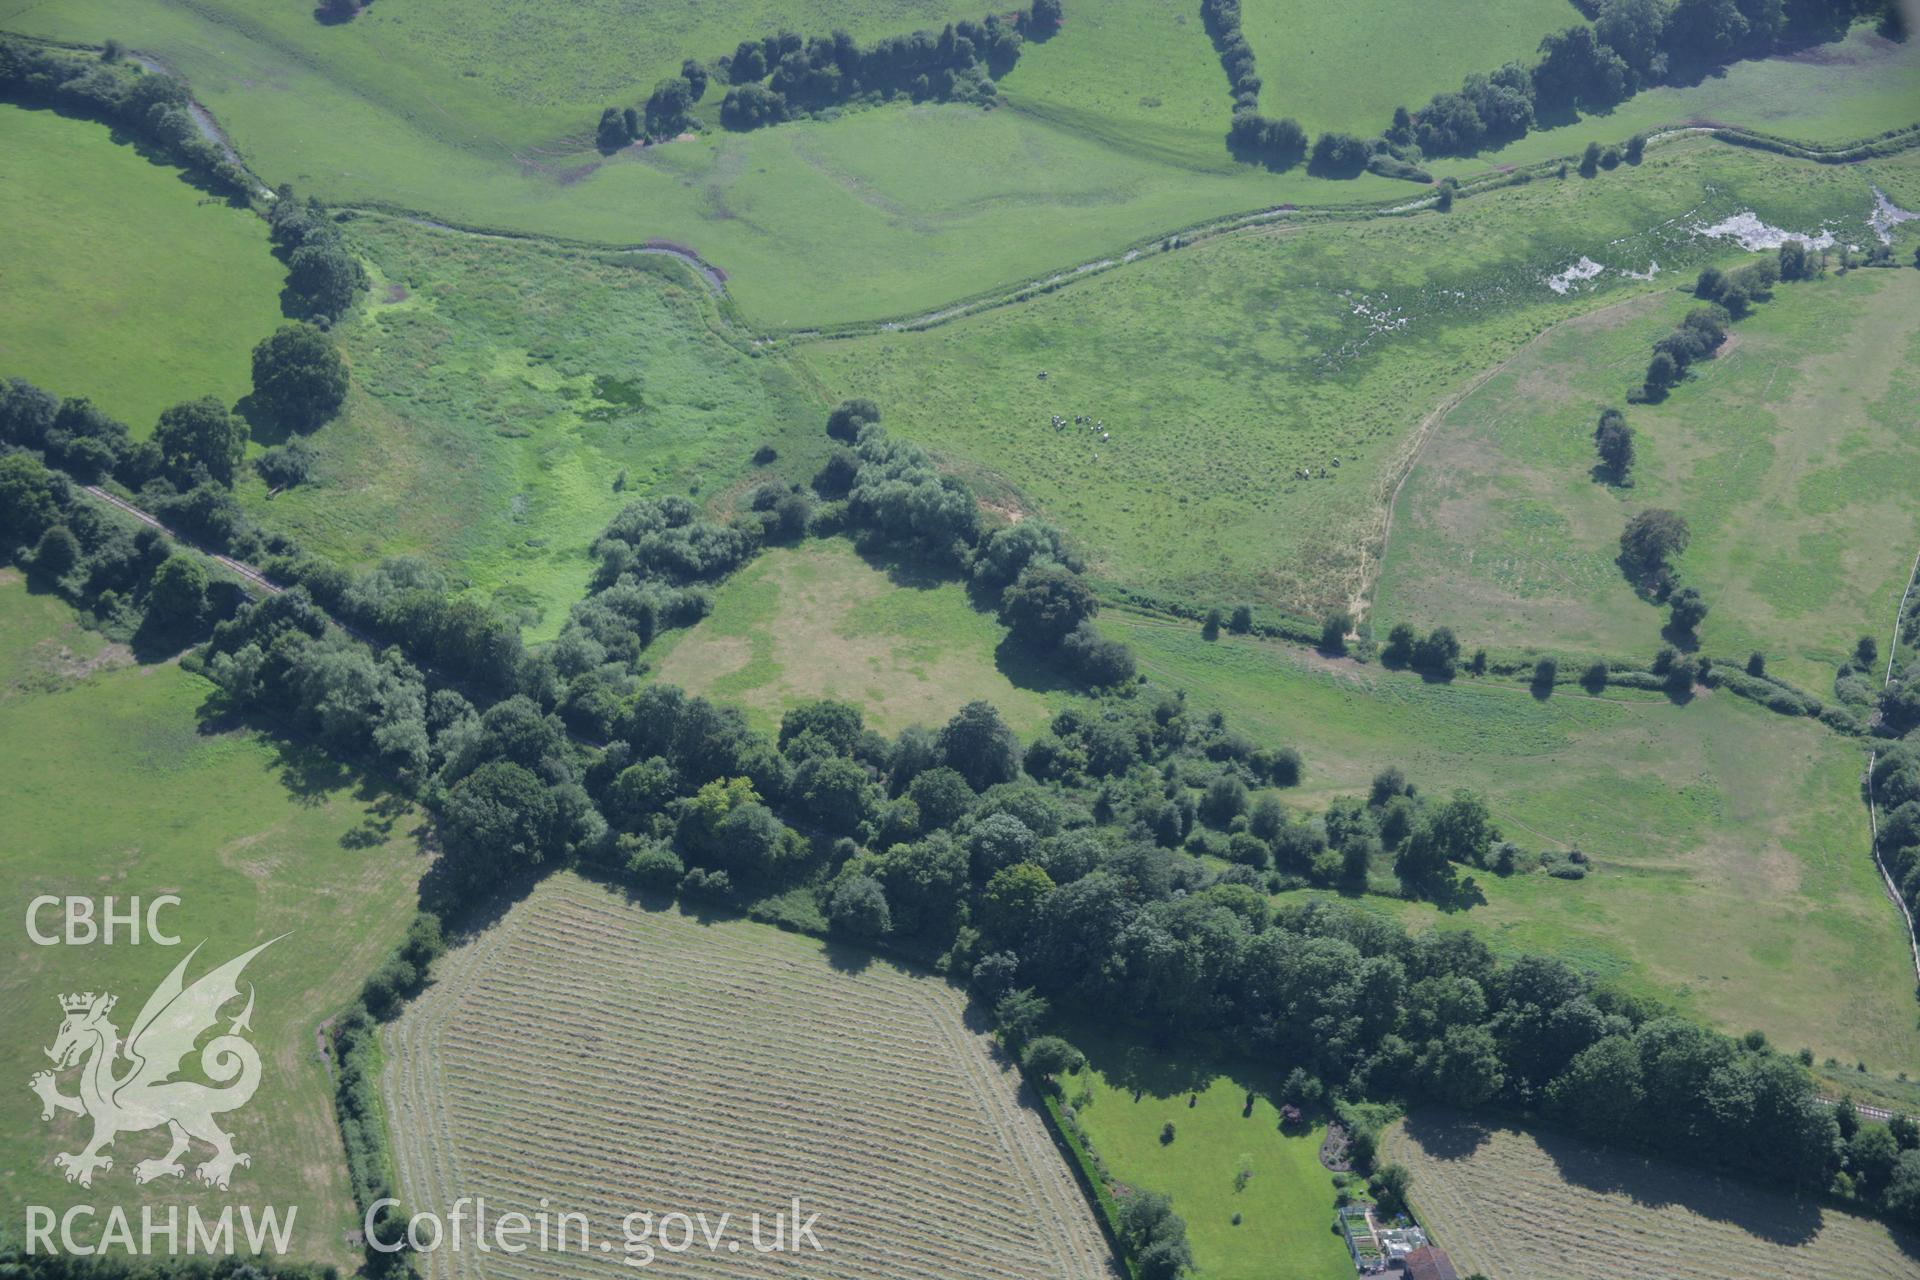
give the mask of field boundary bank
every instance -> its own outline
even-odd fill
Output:
[[[690,247],[659,239],[633,243],[608,243],[495,229],[446,221],[425,212],[379,201],[364,201],[347,204],[329,205],[329,209],[364,216],[388,217],[430,230],[474,238],[494,240],[564,251],[609,254],[655,255],[670,258],[693,270],[716,298],[731,302],[725,287],[729,275],[721,268],[708,262]],[[730,322],[746,323],[737,317],[729,316]]]
[[[1884,889],[1895,905],[1905,924],[1915,970],[1916,995],[1920,997],[1920,938],[1911,909],[1901,895],[1880,851],[1873,777],[1879,752],[1878,746],[1870,752],[1863,780],[1870,821],[1871,852]],[[1899,646],[1902,622],[1916,581],[1920,576],[1920,552],[1916,557],[1896,612],[1889,646],[1888,661],[1882,687],[1883,693],[1892,683],[1894,665]]]
[[[1059,1100],[1047,1091],[1045,1078],[1036,1078],[1022,1063],[1017,1068],[1039,1100],[1039,1111],[1060,1157],[1072,1173],[1074,1181],[1086,1198],[1117,1265],[1129,1277],[1138,1276],[1138,1270],[1131,1252],[1122,1242],[1117,1219],[1118,1209],[1093,1163],[1093,1147],[1076,1128],[1071,1128],[1061,1112]]]
[[[1304,226],[1410,216],[1433,208],[1437,187],[1420,188],[1408,199],[1316,205],[1281,204],[1218,216],[1139,238],[1103,254],[1021,284],[990,289],[921,313],[839,325],[767,329],[763,332],[796,345],[818,341],[856,338],[891,332],[917,332],[1037,298],[1159,252],[1187,248],[1225,236],[1275,226]],[[1669,143],[1695,137],[1721,144],[1769,151],[1787,158],[1827,163],[1854,163],[1920,148],[1920,122],[1872,138],[1839,143],[1804,143],[1747,130],[1708,125],[1679,125],[1649,134],[1649,142]],[[1570,154],[1503,171],[1492,170],[1467,180],[1456,191],[1461,198],[1489,193],[1554,174],[1574,157]]]

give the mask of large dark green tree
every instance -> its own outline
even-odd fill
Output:
[[[167,631],[187,631],[199,625],[206,609],[208,577],[200,562],[191,556],[177,554],[169,557],[155,570],[147,602],[148,618],[151,624]]]
[[[832,835],[851,834],[866,816],[873,799],[873,789],[864,768],[850,759],[838,756],[825,756],[808,759],[796,772],[790,796],[806,819]]]
[[[208,396],[172,406],[161,413],[154,435],[168,476],[184,487],[190,487],[196,469],[202,469],[217,482],[230,486],[245,451],[247,431],[245,422],[232,415],[218,399]]]
[[[945,764],[960,774],[975,791],[981,791],[994,784],[1011,781],[1019,775],[1019,743],[991,703],[977,700],[965,704],[939,733],[939,747]]]
[[[827,913],[830,922],[835,929],[864,940],[878,940],[892,931],[891,913],[882,884],[869,876],[853,874],[835,886],[830,895]]]
[[[359,262],[337,239],[330,238],[322,241],[305,243],[288,256],[288,288],[304,302],[307,314],[337,319],[350,308],[360,291],[366,287],[367,277]]]
[[[259,409],[277,423],[294,432],[311,432],[336,414],[346,398],[349,378],[344,359],[325,333],[309,324],[283,326],[254,348],[252,356],[253,398]]]
[[[1684,552],[1690,541],[1690,529],[1684,517],[1669,509],[1648,507],[1630,518],[1621,536],[1621,564],[1636,581],[1657,583],[1670,577],[1672,558]]]
[[[1040,561],[1027,566],[1002,596],[1002,618],[1018,637],[1036,646],[1049,647],[1057,644],[1083,622],[1098,613],[1098,600],[1079,574],[1054,561]]]
[[[503,759],[484,763],[450,789],[441,808],[441,828],[449,871],[471,886],[496,882],[545,862],[558,814],[549,788],[529,770]]]
[[[1632,429],[1619,409],[1610,407],[1602,410],[1594,434],[1595,445],[1604,474],[1616,485],[1625,485],[1629,478],[1634,457],[1634,446]]]
[[[0,456],[0,533],[14,540],[34,540],[59,518],[59,512],[66,502],[67,481],[50,473],[39,460],[22,452]]]
[[[656,141],[672,139],[688,127],[696,97],[689,79],[682,76],[665,79],[658,83],[646,102],[644,110],[644,132],[647,137]]]
[[[827,422],[827,432],[830,437],[851,444],[857,441],[861,429],[868,424],[878,424],[881,420],[881,411],[871,399],[856,397],[841,401],[829,414]]]

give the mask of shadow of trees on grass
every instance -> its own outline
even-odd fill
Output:
[[[1818,1200],[1753,1185],[1674,1164],[1662,1158],[1598,1146],[1583,1139],[1548,1128],[1531,1128],[1440,1109],[1414,1111],[1405,1121],[1405,1134],[1428,1156],[1443,1163],[1475,1159],[1502,1133],[1512,1142],[1532,1142],[1559,1178],[1572,1187],[1601,1196],[1624,1197],[1643,1209],[1680,1211],[1732,1226],[1770,1244],[1785,1247],[1807,1246],[1823,1231],[1826,1211]],[[1910,1257],[1920,1257],[1920,1239],[1890,1228],[1897,1245]]]

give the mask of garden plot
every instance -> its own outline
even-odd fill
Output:
[[[819,1252],[756,1255],[751,1246],[660,1256],[672,1274],[875,1278],[962,1275],[1010,1279],[1108,1276],[1111,1258],[1088,1206],[1020,1092],[1020,1079],[962,1019],[963,999],[949,988],[860,954],[825,953],[819,944],[746,922],[704,924],[678,911],[647,911],[572,876],[558,876],[441,964],[434,984],[386,1034],[386,1093],[402,1195],[415,1212],[445,1213],[459,1196],[485,1196],[492,1211],[537,1211],[542,1202],[590,1216],[594,1239],[621,1240],[621,1219],[635,1211],[730,1214],[743,1237],[751,1214],[786,1210],[795,1196],[818,1217]],[[586,1265],[578,1254],[526,1252],[503,1268],[467,1249],[422,1258],[433,1280],[482,1274],[572,1275]]]

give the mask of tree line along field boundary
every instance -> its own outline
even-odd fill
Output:
[[[515,230],[453,220],[386,201],[352,201],[330,206],[341,211],[371,211],[414,219],[457,233],[589,250],[659,255],[677,260],[695,272],[718,299],[727,321],[752,334],[756,345],[849,338],[894,331],[919,331],[1047,294],[1154,253],[1187,247],[1228,234],[1276,225],[1360,221],[1431,211],[1439,199],[1439,183],[1407,198],[1305,205],[1286,203],[1219,215],[1146,235],[1026,282],[990,287],[929,309],[843,324],[761,328],[748,323],[725,286],[730,273],[688,245],[660,239],[618,243]],[[1920,146],[1920,121],[1848,141],[1804,140],[1735,126],[1687,125],[1643,135],[1651,142],[1698,133],[1720,142],[1823,163],[1848,163],[1884,157]],[[255,203],[271,188],[235,145],[212,112],[192,96],[191,83],[155,56],[133,48],[127,53],[153,73],[169,75],[187,88],[190,105],[207,138],[256,184]],[[1498,169],[1452,184],[1458,199],[1487,193],[1558,173],[1575,158],[1570,153],[1516,167]],[[0,31],[9,38],[77,53],[102,53],[105,46],[47,39]]]
[[[1912,587],[1912,577],[1908,582],[1908,591],[1910,591],[1910,587]],[[1916,954],[1920,954],[1920,952],[1916,952]],[[538,240],[538,238],[535,239]],[[1905,599],[1905,597],[1902,598]]]
[[[1022,283],[996,286],[951,300],[933,309],[840,324],[754,327],[742,317],[724,292],[731,318],[752,331],[759,346],[851,339],[892,332],[919,332],[1045,296],[1157,253],[1187,248],[1228,235],[1284,225],[1316,225],[1412,216],[1435,208],[1437,188],[1403,198],[1304,205],[1289,202],[1220,215],[1152,233]],[[1823,163],[1852,163],[1889,156],[1920,147],[1920,121],[1869,138],[1836,143],[1806,142],[1726,126],[1680,126],[1647,136],[1650,144],[1696,135],[1715,141]],[[343,210],[369,210],[429,220],[434,225],[465,234],[613,252],[661,252],[667,241],[616,244],[464,223],[377,201],[358,201],[331,206]],[[1474,177],[1455,187],[1457,199],[1485,194],[1555,175],[1578,157],[1572,153]],[[687,263],[730,279],[724,267],[708,262],[689,246],[665,249]]]
[[[1916,990],[1920,992],[1920,935],[1913,915],[1892,877],[1880,850],[1877,810],[1873,778],[1879,752],[1877,747],[1870,751],[1863,779],[1863,788],[1869,813],[1872,855],[1883,886],[1899,912],[1905,924],[1915,970]],[[1883,691],[1892,684],[1894,664],[1900,645],[1902,627],[1916,579],[1920,579],[1920,553],[1916,553],[1915,560],[1895,614],[1886,670],[1883,679]]]

